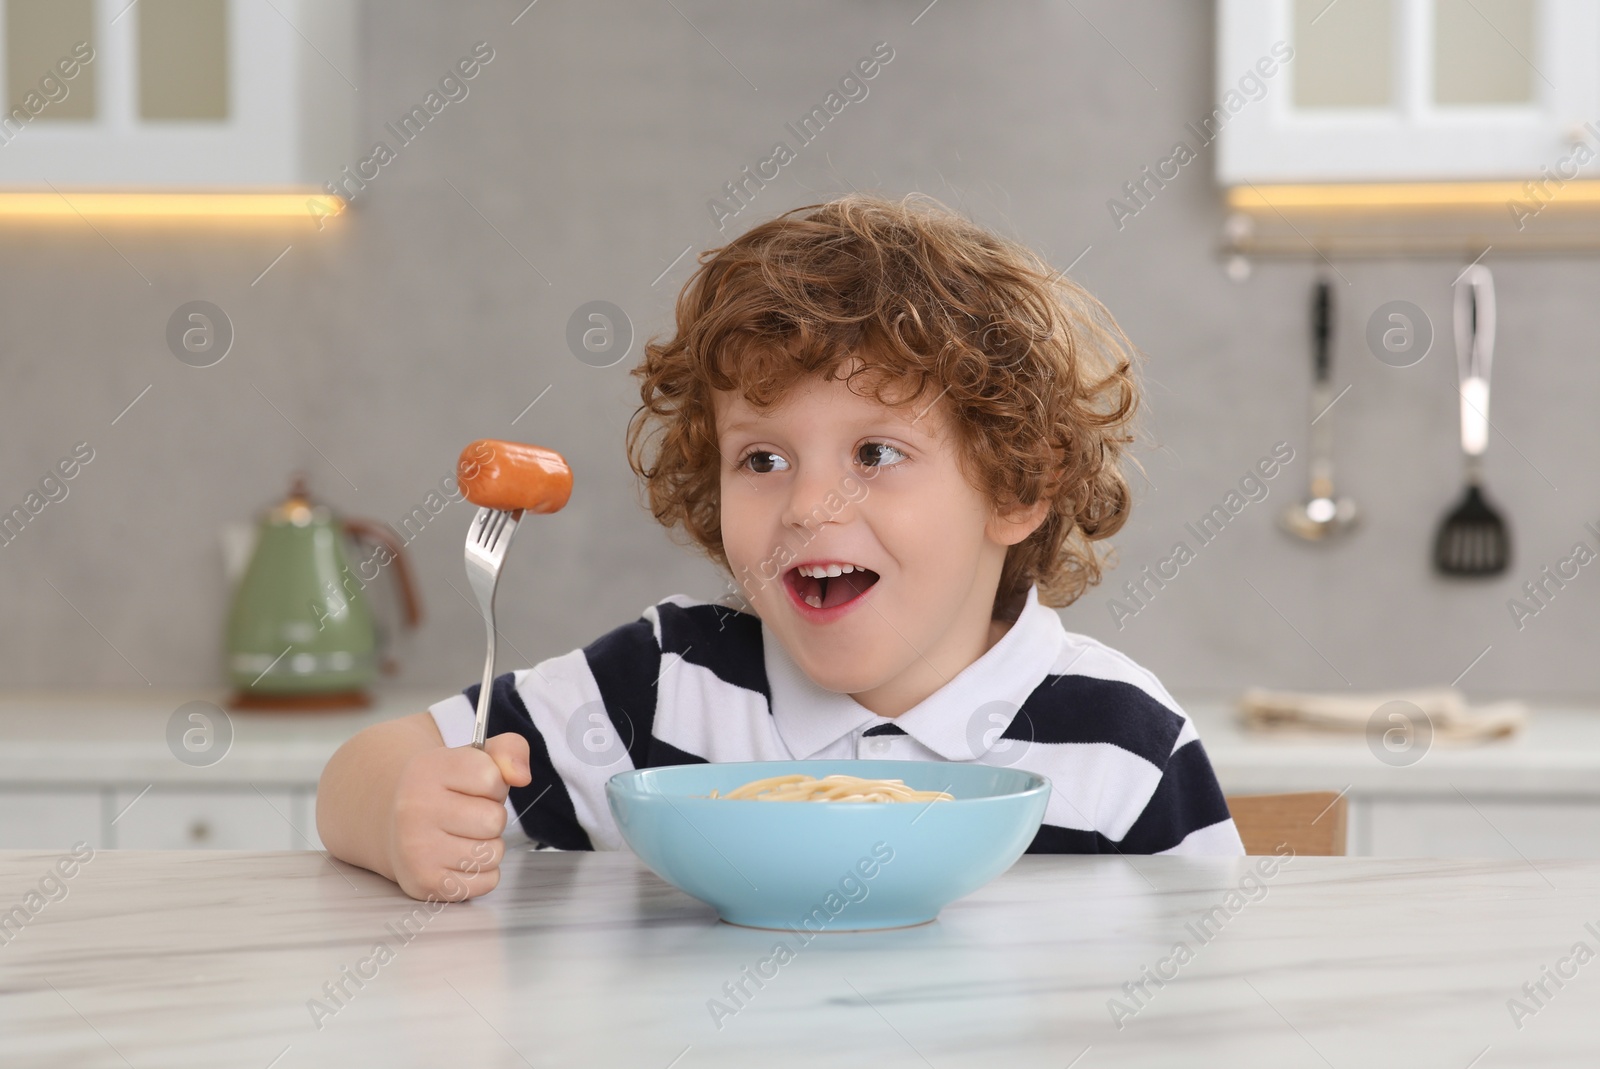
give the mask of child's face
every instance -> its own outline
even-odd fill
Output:
[[[849,694],[880,715],[897,716],[936,690],[988,649],[1000,632],[991,628],[994,599],[1008,546],[1028,536],[1046,514],[1042,503],[1018,518],[996,518],[986,496],[969,484],[957,465],[958,444],[942,408],[925,400],[898,410],[852,392],[842,381],[817,379],[799,386],[777,406],[762,413],[736,394],[719,392],[715,403],[721,460],[721,535],[733,576],[754,609],[810,678],[828,690]],[[844,573],[821,582],[801,576],[799,565],[849,563],[871,571]]]

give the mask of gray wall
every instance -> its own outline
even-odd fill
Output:
[[[670,592],[716,597],[724,585],[710,565],[671,542],[641,506],[623,456],[623,427],[637,400],[628,366],[592,369],[567,352],[564,324],[579,303],[606,298],[628,311],[640,339],[663,330],[693,256],[657,277],[685,247],[705,248],[778,211],[852,188],[932,193],[1065,266],[1091,245],[1072,273],[1105,301],[1147,355],[1145,480],[1108,585],[1063,612],[1065,624],[1121,646],[1177,689],[1378,687],[1448,682],[1491,646],[1461,684],[1474,693],[1594,694],[1600,564],[1588,567],[1519,633],[1505,604],[1522,583],[1567,553],[1599,514],[1593,259],[1489,258],[1502,297],[1488,485],[1513,522],[1518,552],[1509,578],[1475,585],[1446,584],[1427,570],[1431,528],[1459,490],[1452,353],[1447,336],[1414,368],[1391,369],[1367,354],[1360,331],[1377,304],[1410,298],[1444,327],[1456,261],[1340,263],[1336,379],[1352,387],[1334,410],[1343,483],[1366,510],[1367,526],[1342,546],[1293,544],[1271,520],[1304,487],[1309,260],[1260,263],[1247,282],[1230,282],[1215,254],[1223,215],[1207,152],[1119,232],[1105,202],[1211,107],[1211,6],[1179,0],[977,3],[915,0],[739,5],[687,0],[671,5],[542,1],[511,26],[521,0],[431,5],[411,0],[365,8],[357,128],[362,149],[481,39],[497,53],[482,73],[328,230],[264,227],[7,226],[0,236],[6,334],[0,357],[0,503],[10,506],[79,440],[94,447],[95,459],[0,557],[0,686],[206,686],[218,683],[226,590],[217,531],[275,500],[295,466],[308,469],[321,496],[348,513],[397,522],[448,472],[461,445],[478,436],[520,437],[562,450],[577,475],[570,507],[526,524],[500,595],[509,660],[520,664],[580,646]],[[446,692],[475,679],[483,637],[460,570],[468,505],[451,505],[412,545],[430,618],[408,650],[403,682]],[[705,203],[746,164],[753,165],[880,40],[894,47],[893,61],[726,231],[719,234]],[[1120,632],[1106,605],[1127,574],[1156,561],[1279,440],[1299,457]],[[207,370],[181,365],[163,343],[168,315],[193,298],[223,306],[238,331],[232,354]],[[546,387],[550,390],[514,428],[509,421]]]

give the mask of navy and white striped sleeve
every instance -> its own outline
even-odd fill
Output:
[[[1116,833],[1110,844],[1117,851],[1130,854],[1243,855],[1244,849],[1227,808],[1223,793],[1191,719],[1181,712],[1152,676],[1146,681],[1135,675],[1136,682],[1101,682],[1100,687],[1115,690],[1120,700],[1103,708],[1121,722],[1120,736],[1138,743],[1122,742],[1152,766],[1158,777],[1148,789],[1149,775],[1129,779],[1142,785],[1124,796],[1115,821]]]
[[[1128,853],[1191,855],[1243,855],[1244,847],[1229,813],[1224,796],[1202,744],[1188,718],[1165,763],[1160,780],[1144,808],[1119,845]]]
[[[1048,775],[1053,789],[1044,821],[1029,850],[1041,853],[1208,854],[1241,855],[1244,851],[1212,768],[1193,725],[1153,678],[1121,655],[1098,657],[1094,667],[1112,678],[1076,673],[1047,678],[1002,736],[1030,743],[1023,765]]]

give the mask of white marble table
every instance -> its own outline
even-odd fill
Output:
[[[918,929],[795,937],[716,924],[709,909],[661,883],[629,854],[515,853],[499,890],[472,903],[441,905],[434,916],[380,878],[313,853],[97,852],[0,950],[0,1066],[13,1067],[604,1066],[686,1069],[707,1066],[1041,1067],[1170,1066],[1491,1067],[1595,1064],[1599,1058],[1600,960],[1588,961],[1537,1007],[1521,991],[1581,942],[1600,951],[1600,862],[1293,858],[1230,902],[1249,861],[1025,857],[1005,876]],[[52,853],[0,852],[0,910],[19,904],[57,860]],[[760,963],[784,937],[796,952],[718,1028],[708,1004]],[[1122,988],[1150,968],[1171,977],[1136,1002]],[[1114,997],[1135,1013],[1115,1026],[1108,1004]],[[1523,998],[1531,1013],[1514,1022],[1509,999]],[[332,1010],[316,1021],[307,1003],[319,997]],[[1202,940],[1191,927],[1219,905]],[[329,1000],[324,986],[343,982],[349,996]],[[1169,957],[1180,940],[1193,956],[1179,964]]]

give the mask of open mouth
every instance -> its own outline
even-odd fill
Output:
[[[860,566],[854,566],[853,570],[836,576],[824,576],[818,577],[803,575],[798,568],[791,568],[786,575],[786,579],[800,601],[814,609],[833,609],[853,601],[879,580],[878,573]]]

